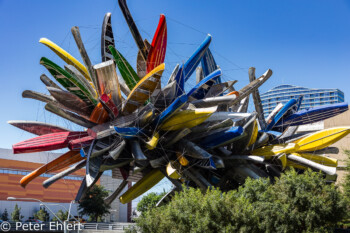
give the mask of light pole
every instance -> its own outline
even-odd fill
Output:
[[[10,201],[19,200],[24,200],[35,201],[41,203],[41,205],[45,206],[60,222],[62,224],[64,224],[60,218],[48,207],[45,204],[45,203],[38,199],[30,198],[19,198],[13,197],[9,197],[6,199]]]

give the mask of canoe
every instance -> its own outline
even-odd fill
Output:
[[[125,140],[123,140],[119,143],[118,143],[110,149],[109,153],[108,151],[109,156],[115,160],[118,158],[124,149],[126,145],[126,144]]]
[[[89,91],[88,87],[87,87],[81,82],[69,73],[48,59],[44,57],[43,56],[40,60],[40,64],[44,65],[59,83],[69,91],[76,95],[83,100],[86,101],[90,102],[91,104],[95,105],[97,104],[97,100],[93,97]]]
[[[99,96],[106,94],[111,98],[113,103],[118,107],[121,108],[122,104],[122,100],[120,87],[119,84],[115,66],[113,60],[110,60],[93,66],[94,71],[95,70],[97,78],[98,83],[98,87]]]
[[[91,144],[95,138],[90,136],[85,136],[87,137],[84,137],[72,140],[69,141],[68,148],[73,151],[80,151],[80,149],[91,145]]]
[[[154,169],[147,174],[137,182],[130,188],[124,193],[119,197],[121,204],[125,204],[133,200],[141,195],[147,191],[158,183],[164,178],[164,174],[160,171],[158,169]]]
[[[150,140],[146,142],[146,147],[148,150],[152,150],[155,149],[158,143],[159,139],[160,138],[159,133],[155,132]]]
[[[190,141],[183,139],[179,141],[179,145],[185,149],[185,155],[189,156],[196,159],[207,159],[212,157],[212,155],[205,150],[201,148],[201,147]]]
[[[116,119],[119,114],[119,110],[117,106],[116,106],[112,100],[107,94],[104,94],[99,97],[100,102],[105,110],[107,111],[111,119]]]
[[[228,96],[222,96],[210,97],[202,99],[191,101],[191,105],[192,104],[197,107],[211,107],[216,106],[222,104],[232,105],[232,102],[236,100],[237,96],[235,95],[232,95]]]
[[[142,150],[138,141],[139,140],[130,140],[132,155],[134,159],[138,161],[141,160],[147,160],[147,158],[144,154]]]
[[[80,71],[84,76],[87,80],[91,81],[91,79],[87,70],[85,66],[67,52],[57,45],[51,41],[46,38],[42,38],[38,41],[41,43],[47,46],[48,47],[54,52],[63,60],[70,65],[72,65]]]
[[[243,126],[243,133],[242,137],[235,141],[234,145],[231,151],[235,154],[240,154],[246,150],[250,146],[255,143],[257,137],[258,131],[258,127],[256,119],[256,114],[251,117],[252,118],[247,119],[247,121]]]
[[[171,82],[175,81],[175,77],[178,71],[179,71],[180,66],[178,63],[174,68],[168,80],[167,84],[171,83]]]
[[[123,128],[115,126],[114,127],[115,131],[122,137],[126,139],[130,139],[131,138],[136,137],[141,134],[143,133],[141,129],[136,127],[127,127]]]
[[[139,50],[137,55],[136,62],[136,71],[139,78],[140,78],[144,77],[147,73],[147,61],[144,60],[142,54],[140,50]],[[151,48],[151,44],[149,43],[147,39],[145,39],[144,42],[145,45],[148,52],[149,52],[150,48]]]
[[[29,98],[33,99],[46,103],[56,102],[54,98],[52,96],[37,92],[29,90],[26,90],[22,92],[22,97],[25,98]]]
[[[211,73],[215,71],[218,67],[212,54],[209,48],[208,48],[201,60],[201,64],[204,76],[208,76]],[[221,74],[220,76],[215,78],[215,82],[216,84],[220,84],[221,82]]]
[[[320,150],[329,146],[333,144],[349,134],[350,132],[350,127],[334,127],[336,128],[325,129],[317,132],[305,137],[297,142],[297,143],[299,147],[297,151],[309,151]]]
[[[276,106],[271,112],[266,119],[266,124],[269,124],[280,110],[282,109],[284,105],[282,103],[278,103]]]
[[[197,67],[196,70],[196,82],[197,84],[202,80],[204,79],[204,75],[203,72],[202,67]]]
[[[176,131],[172,134],[167,137],[171,140],[166,141],[165,147],[169,147],[173,145],[180,140],[190,133],[191,133],[191,130],[187,128],[184,128],[184,129],[177,131]]]
[[[131,91],[141,79],[139,77],[132,67],[128,62],[116,48],[112,46],[110,46],[108,47],[112,54],[117,65],[119,71],[126,84]]]
[[[177,130],[185,128],[191,128],[196,126],[202,123],[206,120],[216,111],[217,107],[211,107],[213,108],[192,109],[184,110],[176,113],[167,120],[160,126],[160,129],[165,131],[172,130]]]
[[[291,126],[295,126],[299,125],[310,124],[315,122],[324,120],[337,115],[344,112],[348,110],[348,103],[336,103],[338,104],[333,104],[320,106],[318,107],[305,109],[297,112],[297,113],[290,115],[288,118],[284,119],[283,124],[284,127]],[[276,123],[276,127],[282,126],[282,122],[277,124]]]
[[[256,149],[251,152],[252,155],[263,156],[264,156],[267,158],[269,158],[275,155],[277,155],[283,153],[292,153],[297,151],[298,147],[298,145],[293,143],[289,143],[287,144],[280,144],[264,146],[260,148]]]
[[[208,92],[212,85],[214,85],[214,84],[219,76],[221,76],[222,72],[221,69],[217,69],[208,75],[193,87],[187,94],[187,96],[196,99],[203,99]]]
[[[118,0],[118,3],[126,21],[128,25],[132,35],[138,47],[141,52],[144,61],[147,61],[148,53],[147,49],[139,32],[136,25],[128,8],[126,2],[126,0]]]
[[[78,115],[65,110],[58,107],[55,104],[49,103],[45,105],[45,110],[46,110],[61,117],[70,121],[78,125],[88,128],[90,128],[96,125],[96,124]]]
[[[191,161],[191,165],[194,166],[199,167],[204,169],[215,170],[217,169],[216,165],[214,161],[214,157],[210,157],[212,158],[204,159],[192,159]]]
[[[206,52],[208,48],[212,38],[210,34],[208,34],[204,41],[201,44],[188,60],[186,62],[183,66],[183,71],[184,79],[185,83],[190,77],[193,73],[204,55]]]
[[[71,28],[71,31],[77,46],[79,50],[81,56],[86,67],[92,82],[96,88],[98,85],[98,81],[95,73],[92,67],[92,64],[87,53],[80,34],[79,27],[75,26]]]
[[[163,88],[159,90],[160,89],[157,89],[150,99],[154,106],[160,110],[162,110],[166,108],[173,103],[174,100],[176,100],[175,96],[177,87],[177,85],[176,81],[172,81],[172,82],[168,84]],[[185,95],[187,94],[182,94]],[[177,97],[178,98],[181,96]]]
[[[256,90],[269,79],[272,75],[272,70],[268,69],[264,74],[257,79],[252,82],[251,82],[246,86],[238,91],[239,94],[236,99],[233,103],[234,104],[238,103],[243,99],[248,96],[254,91]]]
[[[150,72],[136,84],[136,85],[132,90],[129,95],[123,107],[123,113],[131,113],[141,106],[149,99],[153,92],[160,82],[161,77],[165,67],[164,63],[163,63]]]
[[[128,181],[126,180],[121,180],[123,181],[119,184],[118,188],[116,188],[114,192],[104,199],[105,204],[107,205],[111,205],[111,204],[119,195],[125,188],[128,183]]]
[[[73,132],[64,132],[52,133],[43,135],[20,142],[13,145],[13,152],[14,154],[25,153],[37,152],[53,150],[60,149],[67,147],[70,140],[72,140],[88,136],[86,132],[82,132],[77,131]]]
[[[240,127],[232,127],[226,130],[223,130],[216,133],[211,134],[201,140],[199,145],[203,147],[205,149],[214,149],[214,148],[226,145],[238,139],[244,133],[243,128],[239,126]]]
[[[214,112],[205,122],[221,121],[225,120],[229,118],[234,122],[236,122],[244,119],[251,116],[251,113],[243,113],[225,112]]]
[[[184,84],[189,78],[193,73],[201,60],[204,54],[208,48],[212,38],[211,35],[208,34],[204,41],[202,43],[187,61],[182,65],[180,67],[174,79],[176,81],[177,85],[176,97],[177,97],[183,94],[185,90],[184,89]]]
[[[45,86],[49,87],[53,87],[59,89],[61,89],[61,87],[60,87],[54,82],[44,74],[43,73],[40,77],[40,79],[44,84]]]
[[[51,87],[47,87],[47,88],[50,93],[60,105],[61,106],[65,109],[73,112],[88,119],[92,111],[91,106],[90,106],[76,95],[70,92],[55,88]]]
[[[70,65],[64,65],[64,69],[69,73],[76,79],[84,85],[88,90],[91,95],[96,99],[98,98],[97,91],[95,88],[94,84],[86,79],[85,78],[74,66]]]
[[[65,170],[58,173],[47,179],[43,182],[43,187],[46,188],[47,188],[55,182],[79,170],[84,167],[85,167],[86,163],[86,160],[83,160],[73,166],[68,168]]]
[[[308,153],[293,153],[293,155],[299,156],[317,163],[327,166],[333,167],[337,167],[338,165],[338,160],[333,158],[328,157],[321,155],[312,154]]]
[[[91,158],[98,157],[107,154],[110,149],[114,147],[117,142],[118,141],[115,141],[111,143],[110,142],[109,140],[105,141],[97,139],[90,144],[90,146],[81,148],[79,152],[80,152],[81,157],[86,158],[89,156],[90,150],[92,143],[94,143],[90,157]]]
[[[96,179],[98,179],[100,172],[100,168],[102,164],[103,160],[103,157],[101,156],[91,157],[93,150],[94,147],[96,143],[94,140],[90,146],[86,160],[86,173],[85,177],[86,181],[86,184],[88,188],[92,186],[96,181]]]
[[[288,155],[287,156],[288,160],[295,162],[304,166],[306,166],[316,170],[320,170],[329,175],[335,175],[336,173],[336,167],[331,167],[323,165],[320,164],[307,159],[303,157],[292,154]]]
[[[109,115],[107,111],[106,111],[101,103],[98,103],[93,110],[89,118],[90,121],[97,124],[101,124],[107,122],[109,119]]]
[[[255,111],[259,114],[257,115],[259,122],[259,123],[262,129],[266,128],[266,123],[264,115],[264,113],[261,100],[260,95],[259,89],[256,89],[256,90],[252,92],[252,96],[255,108]],[[255,74],[255,67],[250,67],[248,71],[249,79],[250,82],[252,82],[256,79]]]
[[[108,61],[109,60],[113,60],[113,56],[110,52],[108,48],[109,45],[115,47],[115,45],[112,27],[111,20],[111,13],[109,12],[105,14],[102,25],[101,42],[101,52],[102,62]]]
[[[233,85],[238,81],[236,80],[232,80],[234,81],[229,81],[213,85],[206,95],[205,98],[220,96],[226,94],[224,93],[228,91],[230,92],[234,90],[234,89]]]
[[[247,112],[249,103],[249,96],[245,97],[245,98],[241,100],[239,104],[237,104],[237,110],[235,110],[234,106],[231,108],[233,112],[243,113]]]
[[[255,143],[257,139],[258,133],[258,124],[256,120],[255,119],[253,129],[250,139],[248,143],[248,147],[249,147]]]
[[[291,115],[297,112],[300,106],[302,100],[302,96],[297,99],[292,99],[288,101],[276,115],[267,126],[265,130],[271,130],[276,124],[280,124],[283,128],[284,124],[285,118],[287,118]],[[283,131],[281,130],[276,130],[279,131]]]
[[[190,137],[196,137],[196,135],[200,135],[202,133],[207,132],[211,132],[218,129],[222,128],[231,127],[233,126],[233,122],[230,118],[227,119],[220,122],[214,122],[214,124],[211,122],[202,124],[195,127],[191,128],[191,132],[193,132]]]
[[[46,123],[42,122],[30,121],[8,121],[7,123],[23,130],[36,135],[42,135],[46,134],[62,132],[67,132],[71,130],[62,127]]]
[[[53,170],[57,170],[57,168],[56,167],[61,165],[61,163],[63,163],[75,157],[79,156],[79,153],[71,151],[70,151],[66,153],[53,160],[46,164],[42,166],[23,177],[20,181],[20,185],[23,187],[24,187],[32,181],[32,180],[41,175],[48,172],[52,172]]]
[[[164,62],[166,52],[167,40],[167,28],[165,16],[161,13],[158,25],[152,41],[151,45],[147,58],[147,73],[151,72],[153,69]]]

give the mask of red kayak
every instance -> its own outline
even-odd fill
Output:
[[[88,136],[87,132],[60,132],[58,133],[52,133],[43,135],[30,139],[23,141],[13,145],[13,152],[14,154],[25,153],[37,152],[55,150],[64,148],[68,146],[69,141],[77,139]]]
[[[91,136],[86,136],[86,137],[75,139],[70,141],[68,146],[70,150],[79,151],[81,148],[89,146],[95,138]]]
[[[161,13],[159,23],[152,41],[151,47],[147,58],[147,74],[151,71],[156,67],[164,62],[166,52],[167,40],[167,28],[165,16]]]

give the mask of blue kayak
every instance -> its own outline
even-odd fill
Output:
[[[268,132],[266,131],[270,131],[277,123],[279,123],[283,116],[292,108],[297,104],[297,100],[296,99],[292,99],[288,101],[283,107],[276,115],[272,120],[266,127],[263,131]]]
[[[185,83],[193,73],[204,55],[208,48],[212,38],[211,35],[208,35],[199,47],[194,53],[186,62],[185,64],[181,65],[174,79],[177,83],[176,97],[182,95],[184,92],[184,85]]]
[[[178,110],[182,107],[184,106],[188,99],[188,95],[184,94],[183,95],[179,97],[162,112],[153,122],[153,126],[159,125],[163,123],[164,121],[168,119]]]
[[[295,126],[314,123],[320,121],[330,118],[344,112],[348,110],[348,104],[346,103],[336,103],[338,104],[333,104],[321,106],[313,108],[310,108],[299,111],[294,114],[290,115],[289,117],[285,118],[283,122],[279,122],[274,126],[276,127],[280,127]]]
[[[208,76],[211,73],[215,71],[218,67],[212,54],[209,48],[208,48],[203,57],[201,61],[201,64],[204,76]],[[221,74],[219,77],[215,78],[215,84],[220,84],[221,82]]]
[[[139,128],[135,127],[122,127],[124,128],[114,126],[115,131],[122,137],[126,139],[132,138],[137,136],[141,134],[142,132],[143,131]]]
[[[217,78],[221,76],[222,72],[221,69],[216,69],[216,70],[208,75],[193,87],[187,94],[188,97],[191,97],[190,96],[196,99],[203,99],[208,92],[211,87],[211,86],[215,84]]]
[[[207,149],[212,149],[217,147],[226,145],[236,140],[240,136],[242,135],[244,130],[241,126],[235,127],[235,126],[226,130],[215,133],[212,134],[208,136],[201,140],[200,145],[202,148]]]

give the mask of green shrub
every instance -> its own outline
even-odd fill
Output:
[[[320,173],[308,171],[300,175],[293,170],[282,175],[273,185],[268,179],[261,179],[257,180],[247,179],[245,185],[234,191],[223,193],[217,189],[209,190],[204,194],[198,189],[190,188],[176,194],[171,202],[167,205],[147,211],[136,220],[139,231],[144,232],[325,232],[332,231],[336,224],[346,216],[346,203],[341,192],[333,185],[327,185]]]

